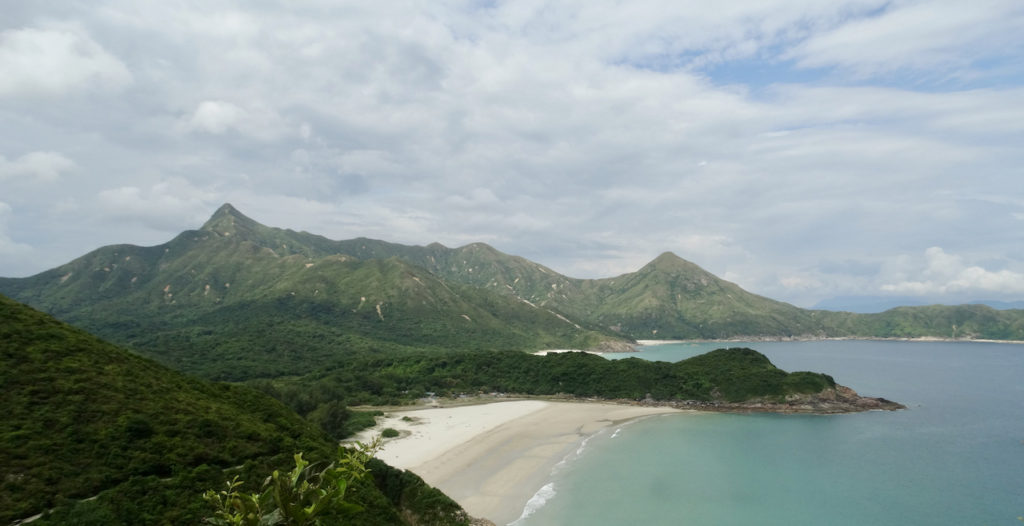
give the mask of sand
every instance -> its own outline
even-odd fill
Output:
[[[363,433],[356,439],[366,441],[388,427],[401,431],[401,436],[386,440],[377,457],[396,467],[411,470],[458,502],[473,516],[486,518],[501,526],[519,519],[529,499],[548,482],[554,467],[577,449],[584,439],[603,429],[643,416],[682,412],[671,408],[592,403],[551,402],[531,400],[502,402],[459,407],[422,409],[387,413],[374,428]]]

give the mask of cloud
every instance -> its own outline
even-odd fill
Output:
[[[475,188],[465,193],[449,195],[445,200],[450,206],[462,208],[480,208],[485,209],[497,205],[501,202],[494,193],[494,192],[486,188]]]
[[[185,121],[185,129],[215,135],[223,135],[228,132],[235,132],[244,136],[265,141],[269,141],[281,138],[284,134],[288,133],[287,125],[276,111],[271,108],[261,105],[246,109],[233,103],[221,100],[206,100],[199,103],[191,114]],[[302,132],[303,128],[294,130],[293,134],[298,134]]]
[[[125,87],[134,79],[127,67],[118,59],[85,34],[66,29],[22,28],[0,32],[0,72],[0,97],[15,95],[58,95],[81,88],[92,88],[116,90]]]
[[[57,152],[35,151],[23,155],[9,162],[4,156],[0,156],[0,180],[6,179],[23,178],[39,181],[50,182],[60,178],[62,173],[73,169],[77,166],[72,160]]]
[[[32,247],[26,244],[19,243],[11,239],[7,231],[8,222],[12,212],[11,206],[4,202],[0,201],[0,255],[9,256],[23,256],[32,251]]]
[[[98,193],[97,200],[103,217],[114,222],[128,221],[148,228],[165,232],[175,232],[199,226],[221,202],[221,195],[213,189],[197,187],[184,178],[167,178],[147,188],[142,188],[135,186],[125,186],[103,190]]]
[[[976,265],[967,265],[960,256],[947,253],[940,247],[931,247],[925,251],[925,266],[921,273],[922,280],[908,280],[882,285],[881,290],[888,293],[907,294],[919,296],[933,296],[946,295],[969,296],[973,294],[994,294],[1000,296],[1024,294],[1024,273],[1015,272],[1007,269],[992,271]]]
[[[962,258],[962,269],[1019,272],[1024,250],[1008,224],[1020,219],[1024,84],[1020,80],[1019,2],[740,0],[709,6],[695,1],[431,3],[246,3],[215,1],[184,5],[105,0],[94,9],[78,9],[68,2],[27,2],[6,20],[0,56],[18,75],[0,78],[0,141],[7,153],[3,182],[60,176],[61,185],[8,184],[1,197],[18,210],[18,238],[50,240],[46,261],[68,260],[102,244],[158,240],[202,222],[225,200],[267,224],[343,238],[366,236],[413,244],[487,242],[578,277],[603,277],[634,270],[667,249],[760,294],[811,305],[824,296],[880,290],[881,285],[953,281],[922,276],[926,263],[902,255],[941,245]],[[16,156],[37,151],[68,152],[76,165],[45,169]],[[19,65],[29,56],[54,65],[56,73],[39,76]],[[41,211],[71,198],[80,206],[51,222]],[[26,103],[26,93],[49,95],[44,104]],[[76,96],[118,90],[119,97]]]
[[[782,286],[788,289],[801,292],[814,291],[820,291],[824,285],[821,281],[812,276],[800,275],[790,275],[779,278],[779,281]]]
[[[246,116],[246,112],[234,104],[222,101],[203,101],[198,106],[189,120],[189,124],[192,129],[203,131],[214,134],[221,134],[240,125]]]
[[[849,18],[830,30],[814,34],[784,54],[785,58],[795,59],[800,67],[838,67],[857,76],[884,74],[907,69],[945,76],[984,57],[997,56],[1012,57],[1022,49],[1019,39],[1006,38],[1024,24],[1024,10],[1014,0],[991,0],[972,3],[971,9],[963,9],[963,3],[945,1],[909,1],[891,2],[876,14]]]

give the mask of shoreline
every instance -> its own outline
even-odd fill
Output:
[[[532,355],[541,356],[545,356],[549,354],[555,354],[573,352],[583,352],[589,354],[601,355],[605,354],[605,352],[580,349],[549,349],[547,350],[540,350],[531,352]]]
[[[754,336],[750,337],[739,337],[723,339],[656,340],[637,340],[636,346],[654,346],[672,344],[699,343],[745,343],[768,342],[802,342],[825,341],[883,341],[916,342],[977,343],[1024,344],[1024,340],[965,339],[961,338],[921,337],[826,337],[806,336],[784,337]]]
[[[389,427],[400,432],[399,438],[386,439],[376,457],[395,467],[412,471],[459,503],[471,516],[488,519],[499,525],[509,524],[521,518],[530,500],[548,483],[556,466],[578,450],[584,441],[604,430],[638,419],[655,415],[697,413],[677,408],[628,405],[605,402],[526,400],[514,400],[450,407],[425,407],[387,412],[374,427],[357,434],[352,440],[367,441]]]

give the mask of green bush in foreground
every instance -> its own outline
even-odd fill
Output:
[[[366,477],[368,471],[366,464],[381,443],[379,439],[369,446],[359,443],[355,450],[340,449],[338,460],[322,468],[303,459],[301,453],[294,455],[295,467],[287,474],[276,470],[265,480],[262,493],[245,493],[238,490],[244,484],[236,477],[227,483],[227,489],[217,492],[211,490],[204,493],[204,499],[213,504],[216,509],[214,516],[207,518],[205,522],[219,526],[269,526],[276,525],[299,526],[327,524],[337,524],[340,519],[361,511],[361,507],[345,499],[346,492],[353,483]]]

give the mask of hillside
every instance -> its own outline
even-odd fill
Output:
[[[466,394],[506,393],[515,395],[571,397],[722,410],[793,412],[847,412],[874,409],[900,409],[901,405],[879,399],[862,398],[824,374],[811,372],[788,372],[778,369],[762,354],[746,347],[717,350],[674,363],[649,361],[636,358],[613,360],[582,352],[552,353],[542,357],[520,352],[422,351],[377,354],[359,353],[329,368],[303,377],[254,382],[254,386],[288,402],[303,396],[302,403],[312,405],[328,402],[331,393],[344,393],[352,404],[391,405],[411,402],[426,396],[455,397]],[[327,394],[327,400],[320,400],[320,393]]]
[[[364,260],[332,251],[337,243],[312,235],[262,226],[225,204],[200,230],[184,232],[168,243],[150,248],[125,245],[103,247],[60,267],[26,279],[0,279],[0,291],[175,368],[216,379],[236,379],[304,373],[351,349],[459,348],[474,349],[534,349],[560,347],[588,347],[620,337],[587,328],[550,311],[506,295],[463,284],[446,282],[424,269],[394,257]]]
[[[894,308],[881,313],[861,314],[815,311],[825,327],[827,336],[853,336],[879,338],[931,338],[971,340],[976,339],[1024,341],[1024,310],[998,310],[986,305],[969,304],[953,306],[936,305]]]
[[[523,350],[550,348],[585,348],[640,339],[715,339],[857,337],[862,338],[946,338],[1024,340],[1024,310],[997,311],[980,305],[911,307],[870,314],[808,310],[750,293],[673,254],[666,252],[636,272],[611,278],[586,280],[566,277],[546,267],[478,242],[453,249],[442,245],[410,246],[363,238],[335,241],[313,234],[263,226],[226,203],[198,230],[184,232],[167,243],[152,247],[121,245],[103,247],[64,265],[27,278],[0,278],[1,292],[172,367],[213,379],[234,380],[300,375],[332,363],[354,351],[406,351],[414,349]]]
[[[0,411],[5,416],[0,421],[0,524],[55,508],[52,517],[39,523],[70,524],[193,524],[210,511],[199,495],[206,488],[221,487],[227,476],[223,469],[238,466],[229,472],[261,481],[271,467],[285,466],[295,452],[302,451],[315,459],[333,454],[334,446],[327,437],[274,399],[247,388],[192,379],[116,347],[0,295]],[[372,485],[364,484],[356,494],[368,513],[355,522],[363,524],[398,524],[403,511]],[[374,465],[382,479],[394,470],[379,463]],[[413,474],[396,476],[414,485]]]
[[[693,263],[666,252],[636,272],[614,278],[588,281],[584,284],[579,295],[557,300],[560,307],[573,314],[614,328],[635,338],[658,339],[711,339],[742,336],[789,336],[811,334],[821,329],[813,314],[791,305],[752,294],[731,283],[716,277]]]
[[[1024,340],[1024,309],[999,310],[983,305],[898,307],[881,313],[867,314],[804,309],[749,292],[668,251],[637,271],[605,279],[578,279],[566,277],[546,267],[517,256],[507,255],[481,242],[451,249],[435,243],[424,247],[399,245],[375,240],[361,239],[335,242],[332,249],[359,259],[396,258],[426,269],[450,282],[472,285],[515,297],[561,314],[575,322],[631,339],[750,339],[850,337],[855,338],[922,338]]]

